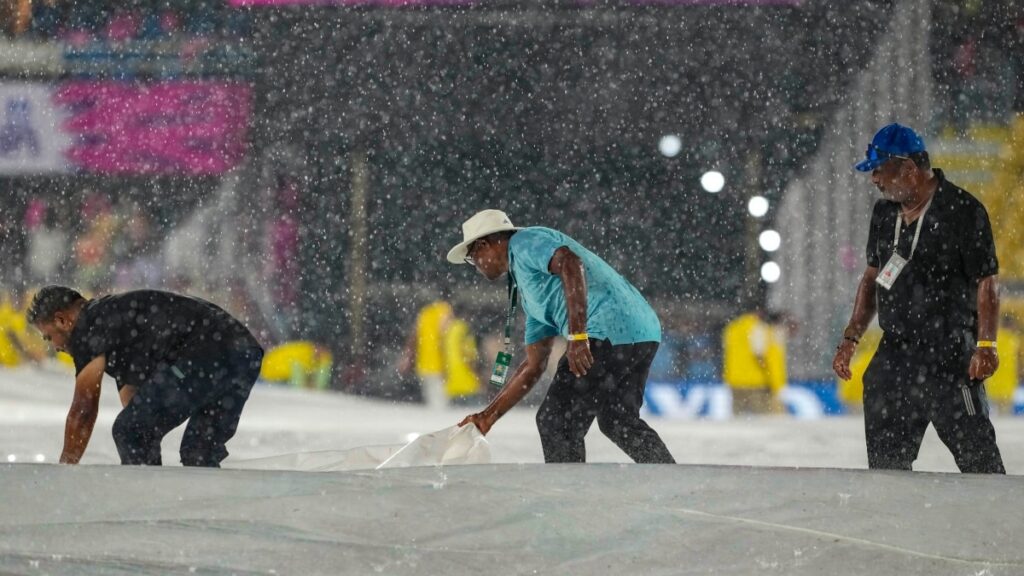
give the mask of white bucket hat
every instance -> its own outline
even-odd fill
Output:
[[[520,230],[515,227],[505,213],[499,210],[490,209],[479,212],[464,222],[462,226],[464,239],[447,253],[447,260],[454,264],[463,264],[468,253],[469,245],[476,240],[496,232]]]

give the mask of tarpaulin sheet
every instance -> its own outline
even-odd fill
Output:
[[[269,470],[333,471],[464,464],[485,464],[490,462],[490,450],[487,441],[475,426],[469,425],[464,427],[454,426],[419,436],[405,444],[359,447],[342,450],[328,450],[298,453],[247,460],[236,461],[226,464],[233,468]]]

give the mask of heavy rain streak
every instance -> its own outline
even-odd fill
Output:
[[[1024,499],[1024,364],[1024,1],[1010,0],[0,0],[0,574],[684,574],[1024,574],[1024,521],[1005,504]]]

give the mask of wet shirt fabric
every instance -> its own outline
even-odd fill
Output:
[[[117,381],[118,390],[126,385],[144,386],[155,372],[173,366],[195,364],[212,364],[235,352],[260,348],[256,339],[243,324],[215,304],[193,297],[155,290],[139,290],[90,300],[82,309],[69,339],[68,350],[74,360],[77,374],[91,361],[101,355],[106,355],[106,372]]]
[[[976,338],[978,281],[985,277],[998,274],[998,266],[989,217],[984,207],[974,196],[946,180],[941,170],[935,169],[939,184],[930,206],[924,216],[917,248],[890,290],[876,285],[879,323],[886,334],[902,340],[933,341],[950,339],[972,343]],[[897,217],[901,217],[899,203],[880,199],[874,206],[867,248],[867,262],[870,267],[883,268],[893,254],[893,242]],[[916,221],[908,224],[902,222],[897,251],[904,258],[909,258],[917,225]]]
[[[656,314],[638,290],[603,260],[563,233],[545,227],[529,227],[517,231],[509,241],[510,270],[518,287],[521,304],[526,316],[525,340],[528,345],[556,335],[568,336],[568,317],[564,291],[561,278],[550,273],[548,267],[551,259],[557,249],[565,245],[583,261],[587,290],[587,331],[591,339],[609,340],[612,345],[630,344],[642,342],[661,342],[661,326]]]

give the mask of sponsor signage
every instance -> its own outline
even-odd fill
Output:
[[[68,162],[85,170],[106,173],[129,173],[220,174],[241,162],[245,152],[251,92],[247,85],[216,82],[190,81],[144,85],[109,82],[80,81],[62,84],[57,90],[54,100],[69,113],[64,129],[74,137],[68,152]]]
[[[104,81],[70,81],[61,84],[0,83],[0,174],[41,174],[76,171],[116,174],[170,174],[199,175],[220,174],[236,166],[245,155],[252,92],[248,85],[219,82],[191,81],[169,82],[145,85]]]
[[[674,382],[652,381],[647,384],[644,396],[643,414],[670,419],[694,419],[701,418],[717,420],[729,419],[733,417],[731,388],[720,382],[690,382],[682,380]],[[791,381],[779,393],[779,399],[788,414],[799,419],[813,419],[848,413],[848,408],[839,400],[835,381]]]
[[[65,154],[71,143],[71,138],[62,128],[66,116],[65,112],[54,100],[52,87],[42,84],[20,83],[2,83],[0,87],[0,174],[41,174],[67,171]]]

